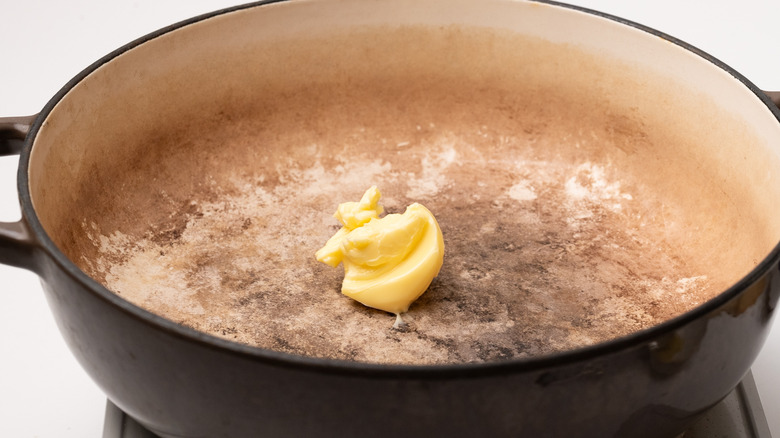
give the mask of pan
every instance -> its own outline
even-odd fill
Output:
[[[733,161],[735,150],[708,149],[706,153],[682,140],[688,148],[683,154],[677,148],[658,149],[665,154],[647,156],[642,151],[617,149],[630,158],[610,165],[622,155],[613,155],[600,145],[579,144],[585,151],[575,154],[559,173],[574,187],[604,188],[596,210],[564,210],[580,220],[595,212],[613,220],[611,207],[634,200],[638,188],[652,183],[654,188],[683,204],[692,194],[679,188],[679,181],[667,184],[657,181],[669,178],[669,172],[656,179],[654,173],[670,165],[687,179],[700,197],[693,219],[671,237],[679,237],[696,224],[710,232],[693,240],[692,247],[700,255],[693,269],[714,263],[717,269],[705,271],[714,284],[714,294],[678,315],[653,326],[570,350],[571,335],[541,335],[545,342],[526,342],[514,358],[499,350],[466,363],[424,364],[377,364],[378,361],[323,358],[322,350],[307,354],[281,343],[271,348],[254,347],[228,338],[230,334],[205,334],[206,327],[192,327],[197,321],[162,316],[124,298],[133,288],[109,287],[113,267],[100,269],[119,255],[99,244],[121,242],[124,236],[146,236],[154,243],[178,250],[192,219],[206,218],[220,201],[203,197],[181,204],[186,194],[242,196],[214,189],[208,179],[194,181],[166,164],[161,168],[156,163],[188,162],[191,174],[233,175],[258,149],[236,146],[228,154],[194,143],[185,133],[197,132],[200,138],[211,131],[210,145],[232,131],[251,135],[226,138],[239,143],[269,134],[244,120],[263,116],[263,125],[283,128],[291,119],[287,111],[314,107],[302,124],[326,145],[347,138],[329,118],[334,114],[354,115],[344,103],[369,103],[360,109],[371,135],[385,135],[393,148],[372,151],[372,156],[392,153],[407,146],[422,147],[403,154],[424,165],[427,152],[441,145],[422,135],[418,145],[407,145],[382,130],[379,117],[389,112],[393,117],[429,115],[426,126],[411,125],[411,132],[435,128],[442,131],[457,155],[466,155],[468,145],[479,145],[475,138],[486,135],[500,140],[510,116],[521,117],[529,140],[541,131],[559,141],[574,130],[566,120],[585,120],[612,136],[612,145],[658,147],[652,130],[642,130],[642,123],[656,122],[657,113],[687,114],[693,96],[699,97],[694,91],[669,105],[670,95],[655,97],[652,80],[614,59],[625,48],[615,48],[597,63],[554,35],[545,35],[543,40],[504,34],[520,24],[534,28],[534,22],[583,26],[583,36],[625,31],[636,47],[658,56],[657,49],[648,42],[660,39],[639,27],[555,4],[493,3],[484,14],[460,24],[473,10],[465,1],[448,14],[436,8],[436,3],[424,3],[438,13],[422,22],[448,28],[444,40],[409,38],[418,22],[402,21],[409,27],[366,37],[392,38],[396,48],[413,46],[420,51],[415,63],[407,61],[415,51],[393,59],[392,51],[371,55],[352,39],[337,35],[323,51],[322,39],[302,38],[309,43],[316,41],[316,52],[330,55],[318,58],[297,38],[301,28],[318,36],[316,25],[274,26],[286,13],[298,18],[313,16],[310,3],[248,5],[167,29],[105,57],[60,91],[33,123],[24,120],[7,123],[6,137],[25,138],[20,165],[20,196],[25,220],[4,226],[3,261],[34,270],[43,278],[48,300],[65,337],[78,359],[113,401],[160,436],[250,436],[261,428],[269,436],[332,431],[352,435],[382,423],[380,433],[429,433],[434,427],[441,433],[457,434],[465,429],[492,435],[545,434],[570,435],[673,436],[700,413],[725,395],[741,378],[760,347],[778,296],[772,287],[773,266],[777,263],[770,218],[758,214],[757,224],[744,230],[740,216],[734,210],[761,211],[772,196],[758,199],[756,181],[766,183],[774,175],[768,139],[776,128],[776,112],[769,100],[740,75],[692,48],[665,36],[670,65],[686,62],[686,74],[716,82],[726,71],[730,105],[740,108],[740,116],[757,116],[741,137],[740,157],[752,150],[766,167],[745,177],[744,168],[717,167]],[[225,70],[192,67],[206,58],[222,62],[235,53],[204,41],[217,41],[209,32],[237,25],[254,26],[253,38],[280,38],[280,26],[296,37],[270,49],[272,64],[230,60],[262,92],[259,107],[241,99]],[[430,186],[425,174],[437,170],[436,162],[409,174],[407,179],[375,176],[390,187],[389,206],[397,208],[413,196],[434,204],[439,193],[444,201],[459,201],[455,194],[462,189],[445,183],[433,195],[418,188]],[[442,302],[454,289],[452,284],[500,277],[498,268],[458,258],[458,250],[450,258],[455,266],[468,266],[447,276],[443,274],[414,312]],[[488,172],[495,181],[459,168],[474,193],[487,186],[483,198],[506,177],[516,177],[524,170],[543,178],[560,179],[556,169],[538,168],[538,162],[553,163],[563,150],[537,150],[508,176],[488,165]],[[474,77],[468,75],[477,67],[463,53],[470,53],[466,41],[488,44],[474,28],[501,27],[501,39],[490,36],[493,47],[510,42],[514,51],[500,52],[502,64],[533,65],[534,69],[504,71],[488,63],[496,58],[478,58],[484,70],[475,71],[484,90],[472,95]],[[328,4],[331,15],[318,9],[317,17],[331,17],[335,24],[352,19],[374,25],[378,19],[409,19],[425,12],[409,5],[410,16],[382,9],[368,11],[355,4]],[[438,204],[449,248],[466,248],[472,241],[462,236],[474,234],[470,220],[459,223],[447,210],[457,211],[458,204]],[[694,171],[713,181],[709,169],[735,192],[726,192],[731,205],[709,195]],[[502,228],[511,228],[512,221],[487,224],[490,241],[502,243],[501,252],[519,252],[504,244],[519,242],[515,234],[495,234]],[[535,201],[548,193],[539,184],[516,188],[505,203]],[[435,47],[458,47],[433,66],[454,65],[456,68],[430,76],[431,70],[408,70],[434,62]],[[333,203],[335,196],[316,196],[336,190],[335,194],[355,196],[353,187],[342,192],[324,185],[323,178],[316,179],[315,205]],[[227,100],[220,100],[220,111],[178,89],[196,87]],[[361,71],[354,49],[375,61],[390,59],[392,69]],[[712,127],[734,118],[714,110],[694,120]],[[596,70],[563,70],[546,60],[564,55],[579,66]],[[321,80],[346,70],[360,75],[350,76],[350,89]],[[543,239],[535,240],[550,251],[539,256],[553,260],[559,252],[575,253],[583,248],[555,248]],[[346,400],[365,407],[358,417],[341,412]],[[435,113],[424,103],[430,98],[443,99],[447,112]],[[162,217],[186,218],[184,225],[138,215],[149,210]],[[534,86],[516,89],[505,75],[512,73]],[[68,189],[52,190],[63,185],[62,172],[86,176],[74,179]],[[246,34],[218,40],[246,48]],[[586,81],[593,86],[575,99],[569,91]],[[741,238],[722,242],[723,230],[739,229]],[[358,147],[341,150],[339,155],[365,159]],[[124,141],[127,128],[143,140],[140,145]],[[295,163],[305,160],[310,149],[294,150]],[[691,122],[663,134],[674,140]],[[307,59],[303,66],[316,65],[319,77],[293,62]],[[108,223],[97,219],[140,218],[135,222]],[[435,150],[438,162],[447,161],[449,150]],[[189,59],[188,44],[206,52]],[[614,171],[616,167],[631,169],[636,180]],[[150,175],[164,176],[166,186],[155,186]],[[567,130],[556,133],[548,122],[550,117]],[[424,322],[423,313],[412,314],[418,331]],[[722,223],[708,219],[714,210],[726,218]],[[112,112],[108,103],[134,102]],[[321,281],[332,285],[334,273],[321,275]],[[148,57],[159,61],[153,66],[136,63]],[[512,138],[504,140],[507,152],[515,151]],[[451,300],[475,311],[474,302]],[[7,141],[9,152],[18,151],[18,142]],[[122,194],[101,195],[111,185]],[[402,93],[408,107],[399,108],[398,93]],[[592,110],[608,120],[583,116]],[[607,67],[625,67],[618,77]],[[595,409],[594,400],[613,400]],[[375,313],[369,313],[379,326],[385,323]],[[288,156],[266,153],[274,159],[288,160]],[[49,160],[47,155],[60,150],[64,154]],[[82,115],[70,119],[60,118],[72,112]],[[352,314],[366,311],[345,305]],[[492,195],[487,209],[501,199]],[[682,154],[692,161],[676,164]],[[563,52],[550,55],[551,44]],[[575,232],[589,231],[576,222]],[[35,166],[46,166],[48,172],[34,171]],[[615,187],[615,175],[621,175],[620,187]],[[468,138],[468,145],[457,145],[459,139]],[[176,114],[153,124],[161,115]],[[468,126],[470,137],[457,129]],[[147,113],[152,103],[158,105],[152,114]],[[122,168],[122,179],[111,179]],[[526,299],[529,308],[540,303]],[[608,228],[597,228],[596,233],[605,234]],[[502,101],[506,107],[497,108],[494,102]],[[539,189],[531,200],[530,189]],[[127,259],[115,266],[128,266]],[[649,165],[654,172],[640,170]],[[550,289],[555,282],[542,285]]]

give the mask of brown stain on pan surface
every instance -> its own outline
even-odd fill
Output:
[[[321,72],[317,80],[275,84],[243,83],[247,96],[233,89],[154,128],[138,129],[125,160],[115,166],[97,159],[77,192],[78,213],[64,213],[61,224],[48,224],[67,252],[89,274],[126,299],[178,323],[234,341],[302,355],[384,363],[443,363],[488,361],[545,354],[598,343],[647,328],[699,305],[728,286],[734,277],[699,256],[712,240],[698,241],[702,230],[729,231],[745,206],[735,205],[714,223],[705,210],[723,203],[709,169],[669,154],[690,146],[668,126],[659,124],[655,114],[629,107],[601,87],[581,88],[615,66],[566,47],[555,47],[570,64],[565,68],[544,60],[553,45],[534,40],[454,27],[449,29],[412,28],[333,37],[331,51],[305,39],[277,49]],[[404,318],[411,324],[405,332],[391,329],[393,316],[365,307],[339,294],[342,272],[316,262],[313,254],[339,226],[331,216],[339,202],[357,199],[370,184],[380,187],[387,212],[400,212],[411,202],[421,202],[435,214],[443,231],[447,254],[440,274]],[[506,46],[525,50],[499,70],[484,58],[485,46],[504,54]],[[569,89],[559,86],[567,68],[580,73]],[[387,64],[366,72],[367,59]],[[394,51],[376,54],[374,47],[391,47]],[[311,57],[332,62],[325,67],[311,61]],[[684,188],[675,175],[685,175]]]

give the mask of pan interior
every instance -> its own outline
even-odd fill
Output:
[[[768,209],[778,201],[776,147],[750,122],[683,80],[585,47],[483,26],[410,24],[254,32],[286,9],[271,5],[214,18],[153,39],[98,68],[70,91],[49,115],[36,140],[30,169],[31,193],[38,216],[53,241],[82,270],[125,299],[173,321],[232,341],[303,355],[370,362],[427,364],[490,361],[547,354],[605,341],[656,325],[708,301],[749,272],[774,247],[780,232]],[[398,212],[418,201],[435,213],[445,237],[446,253],[441,274],[405,316],[406,330],[392,330],[393,316],[362,306],[339,294],[342,271],[316,262],[313,254],[339,226],[331,216],[339,202],[357,200],[369,185],[379,186],[387,212]],[[736,82],[717,72],[715,81]]]

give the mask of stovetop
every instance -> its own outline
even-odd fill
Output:
[[[732,438],[740,437],[763,438],[772,438],[765,413],[761,404],[753,375],[749,373],[737,387],[720,403],[714,407],[688,431],[680,438]]]
[[[769,427],[758,394],[752,373],[748,373],[741,383],[725,399],[715,406],[689,430],[682,434],[679,438],[771,438]],[[103,438],[158,438],[118,408],[111,401],[107,401]]]

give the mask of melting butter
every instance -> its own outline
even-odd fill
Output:
[[[381,218],[384,208],[378,203],[381,195],[376,187],[372,186],[365,193],[359,202],[348,202],[340,204],[334,216],[343,226],[316,254],[317,260],[334,267],[343,262],[345,273],[342,288],[343,294],[367,306],[396,314],[400,322],[400,314],[407,311],[412,302],[425,292],[443,264],[444,246],[442,232],[432,213],[425,207],[417,203],[410,205],[403,214],[389,214]]]

